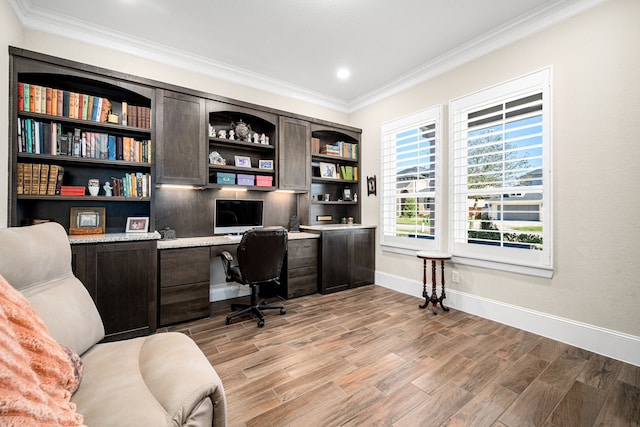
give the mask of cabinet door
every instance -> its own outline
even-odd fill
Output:
[[[355,287],[374,283],[375,261],[375,231],[372,229],[361,229],[352,231],[351,274],[351,286]]]
[[[90,290],[95,289],[95,302],[104,324],[107,339],[121,339],[149,334],[155,332],[156,326],[156,294],[156,245],[154,241],[148,242],[100,244],[93,246],[87,246],[87,281],[86,285]]]
[[[284,190],[297,190],[308,191],[310,184],[310,173],[309,169],[310,159],[310,126],[309,122],[294,119],[286,117],[280,117],[279,124],[279,167],[278,188]]]
[[[322,235],[322,264],[321,293],[327,293],[339,291],[349,288],[350,284],[350,257],[351,250],[350,235],[350,231],[325,231]]]
[[[157,141],[156,152],[156,182],[160,183],[205,186],[208,180],[207,159],[206,118],[205,103],[204,99],[173,92],[157,90],[156,137]]]
[[[289,240],[288,247],[286,265],[286,277],[280,290],[280,295],[286,298],[293,298],[313,294],[318,292],[318,239],[303,239],[299,240]]]

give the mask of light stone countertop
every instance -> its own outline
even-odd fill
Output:
[[[359,229],[372,228],[376,228],[376,225],[356,224],[328,224],[324,225],[301,225],[300,227],[302,230],[321,231],[339,230],[348,229]]]
[[[167,249],[207,246],[214,246],[240,243],[238,239],[231,240],[226,236],[203,236],[201,237],[178,238],[171,240],[159,240],[157,246],[159,250]],[[288,240],[309,239],[315,239],[319,238],[319,235],[313,233],[297,232],[288,232]]]
[[[160,234],[156,231],[152,232],[142,233],[112,233],[88,235],[70,235],[69,240],[71,245],[77,244],[98,243],[129,242],[139,241],[158,240],[161,238]]]

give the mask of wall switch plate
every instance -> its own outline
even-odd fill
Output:
[[[459,283],[460,279],[459,272],[453,269],[451,279],[453,283]]]

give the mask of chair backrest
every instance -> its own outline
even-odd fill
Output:
[[[96,307],[86,288],[73,274],[71,262],[71,248],[65,229],[58,223],[45,223],[38,225],[0,229],[0,274],[27,298],[47,327],[52,337],[59,343],[70,348],[80,355],[104,337],[104,327]]]
[[[287,248],[288,236],[286,229],[279,227],[268,227],[266,228],[257,228],[245,232],[239,244],[237,251],[238,266],[245,284],[252,284],[271,281],[278,281],[279,279]]]

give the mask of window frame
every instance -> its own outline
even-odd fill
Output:
[[[459,97],[449,102],[449,219],[450,229],[449,242],[454,262],[542,277],[553,277],[553,240],[552,125],[552,98],[551,66],[544,69],[507,81],[477,92]],[[468,164],[460,157],[455,156],[467,147],[467,128],[463,126],[470,121],[468,114],[497,104],[504,103],[538,92],[542,93],[542,205],[541,210],[543,229],[543,249],[539,251],[475,244],[465,241],[468,237],[468,226],[458,227],[461,223],[468,223],[468,197],[474,191],[467,188],[466,171]],[[495,192],[508,193],[510,189],[506,187]]]
[[[443,176],[442,172],[443,162],[442,124],[443,110],[442,104],[431,107],[381,124],[381,170],[382,176],[380,188],[381,199],[380,208],[380,219],[381,225],[379,233],[382,251],[392,252],[415,256],[415,252],[422,250],[441,251],[444,240],[442,234],[448,220],[443,211]],[[387,140],[386,135],[404,129],[431,124],[435,124],[435,133],[434,144],[435,148],[434,159],[434,196],[435,200],[433,209],[435,221],[433,239],[424,239],[385,235],[385,230],[391,225],[386,223],[385,206],[389,186],[397,183],[397,174],[386,174],[385,165],[385,151],[387,147]]]

